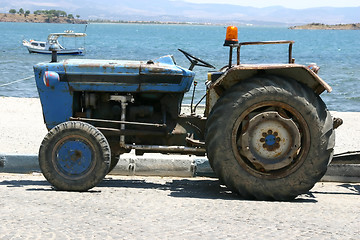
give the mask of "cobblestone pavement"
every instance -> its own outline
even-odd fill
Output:
[[[268,202],[243,200],[228,192],[226,188],[220,186],[218,180],[210,178],[174,178],[109,176],[97,187],[86,193],[54,191],[41,174],[0,174],[0,239],[162,239],[360,239],[360,184],[332,183],[318,183],[308,194],[299,196],[294,202]]]

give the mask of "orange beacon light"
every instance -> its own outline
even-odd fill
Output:
[[[226,40],[225,38],[224,46],[229,46],[233,44],[238,44],[238,28],[235,26],[229,26],[227,27],[226,36]]]

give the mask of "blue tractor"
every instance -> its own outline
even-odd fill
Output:
[[[206,86],[206,101],[204,114],[197,115],[192,106],[190,115],[180,114],[184,93],[189,91],[194,81],[193,66],[214,67],[210,64],[184,51],[179,49],[191,63],[189,69],[178,66],[171,55],[148,61],[103,60],[74,59],[58,62],[54,49],[51,63],[40,63],[34,66],[36,82],[43,110],[44,121],[49,131],[42,142],[39,152],[39,164],[46,179],[58,190],[75,191],[86,191],[97,185],[116,165],[121,154],[133,150],[138,154],[150,152],[173,154],[190,154],[207,156],[211,166],[218,177],[229,189],[247,199],[272,200],[289,200],[310,190],[325,173],[332,158],[335,138],[334,133],[333,119],[319,95],[325,91],[331,92],[331,87],[318,76],[316,65],[306,66],[295,64],[292,55],[293,41],[247,42],[239,43],[237,37],[237,27],[229,26],[227,31],[224,45],[230,48],[229,63],[218,71],[209,71]],[[285,64],[240,64],[240,47],[246,45],[259,45],[262,44],[289,44],[289,61]],[[236,61],[233,61],[233,52],[236,52]]]

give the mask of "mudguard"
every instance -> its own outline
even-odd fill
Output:
[[[326,90],[327,92],[331,92],[332,88],[312,70],[305,66],[297,64],[268,64],[266,65],[242,64],[233,67],[224,72],[219,72],[209,73],[208,78],[210,84],[208,84],[207,94],[206,115],[210,112],[213,106],[226,90],[230,88],[237,83],[248,79],[257,75],[276,75],[285,78],[291,78],[306,85],[319,95]]]

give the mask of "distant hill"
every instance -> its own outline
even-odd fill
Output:
[[[360,30],[360,23],[348,24],[340,24],[330,25],[319,23],[311,23],[313,24],[309,24],[298,26],[293,26],[288,29],[302,29],[319,30]]]
[[[5,13],[0,13],[0,22],[24,22],[45,23],[64,23],[81,24],[85,24],[88,22],[85,20],[77,19],[65,17],[54,17],[50,18],[44,15],[40,15],[30,14],[26,16],[23,14],[9,14],[11,13],[3,14]]]
[[[6,0],[0,0],[0,12],[7,12],[12,8],[17,9],[21,8],[28,9],[32,11],[39,9],[61,9],[67,12],[75,12],[80,15],[83,19],[103,19],[119,21],[151,21],[174,22],[186,22],[209,23],[232,24],[276,25],[283,25],[290,26],[299,25],[316,22],[320,22],[326,24],[343,24],[359,22],[360,2],[358,7],[337,8],[329,7],[301,9],[291,9],[278,6],[259,8],[226,4],[222,4],[220,0],[218,4],[197,4],[183,1],[161,0],[108,0],[104,1],[92,0],[86,0],[78,1],[70,0],[54,1],[32,0],[33,1],[21,0],[12,1]]]

